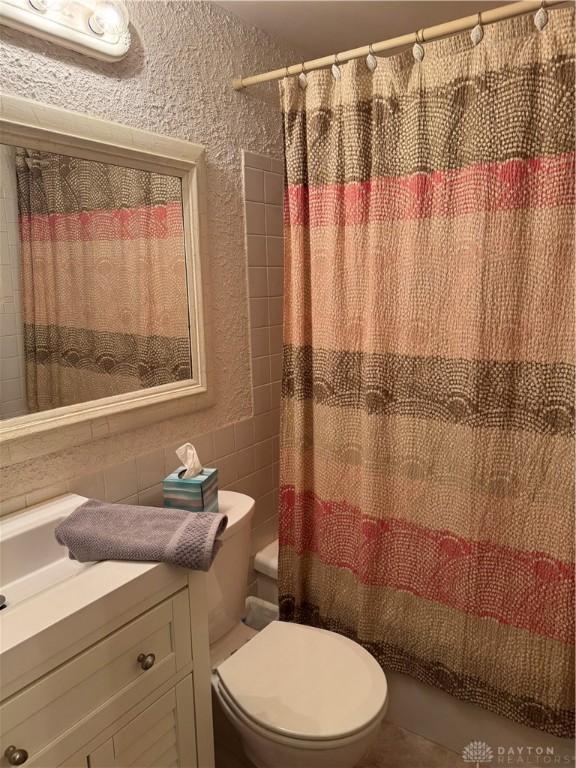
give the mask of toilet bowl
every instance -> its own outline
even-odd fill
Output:
[[[365,649],[349,639],[325,630],[274,621],[215,669],[213,684],[215,694],[226,716],[239,733],[246,753],[257,768],[352,768],[370,748],[386,712],[388,698],[386,678],[378,663]]]
[[[221,538],[221,548],[208,575],[209,624],[214,696],[226,719],[240,736],[244,750],[256,768],[353,768],[370,748],[386,712],[388,697],[387,679],[377,661],[360,645],[338,634],[321,629],[274,621],[258,632],[242,623],[245,607],[250,550],[250,523],[254,508],[254,500],[240,493],[224,491],[219,493],[219,510],[228,516],[228,527]],[[270,557],[277,562],[277,544],[273,543]],[[272,565],[269,576],[276,575]]]

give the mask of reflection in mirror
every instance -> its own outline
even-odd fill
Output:
[[[190,333],[190,311],[183,223],[181,178],[37,150],[0,145],[0,254],[2,283],[0,416],[5,419],[193,378]]]

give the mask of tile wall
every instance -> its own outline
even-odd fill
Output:
[[[0,145],[0,418],[9,418],[27,414],[24,371],[24,346],[23,329],[21,321],[21,289],[17,194],[15,169],[14,148],[6,145]]]
[[[256,499],[256,508],[253,522],[252,555],[277,537],[278,455],[279,413],[282,357],[283,252],[282,229],[283,165],[281,161],[253,153],[243,152],[247,262],[250,310],[253,404],[253,417],[204,434],[190,435],[188,439],[196,446],[201,461],[205,466],[218,467],[220,488],[246,493]],[[10,499],[2,506],[5,514],[67,492],[72,492],[113,502],[121,501],[153,506],[162,504],[161,484],[164,477],[179,465],[174,450],[181,444],[181,440],[104,470],[87,474],[69,482],[50,486],[24,496]]]

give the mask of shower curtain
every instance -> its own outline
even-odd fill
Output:
[[[24,337],[28,410],[34,412],[191,378],[191,368],[181,187],[179,178],[35,150],[16,149],[16,169],[20,223]]]
[[[399,671],[514,720],[564,737],[574,733],[573,493],[574,375],[573,355],[574,75],[574,9],[551,11],[549,24],[539,33],[529,15],[485,28],[483,40],[475,48],[467,34],[425,45],[421,64],[408,52],[380,61],[373,75],[362,59],[340,66],[340,81],[328,71],[309,72],[307,89],[291,78],[281,82],[286,157],[285,334],[281,442],[280,542],[280,617],[335,630],[359,641],[389,670]]]

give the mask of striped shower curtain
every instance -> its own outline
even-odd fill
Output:
[[[549,23],[540,33],[529,16],[486,27],[483,40],[474,48],[468,34],[424,45],[424,60],[417,64],[411,51],[380,61],[373,75],[361,59],[340,67],[340,81],[328,71],[309,72],[306,90],[291,78],[281,82],[286,154],[285,335],[281,445],[280,599],[282,619],[324,627],[348,635],[369,649],[386,670],[396,670],[517,721],[563,737],[574,733],[573,493],[574,373],[573,295],[574,135],[574,9],[551,10]]]
[[[27,398],[29,413],[124,393],[191,378],[191,366],[181,186],[179,178],[35,150],[18,148],[15,153],[20,225]]]

